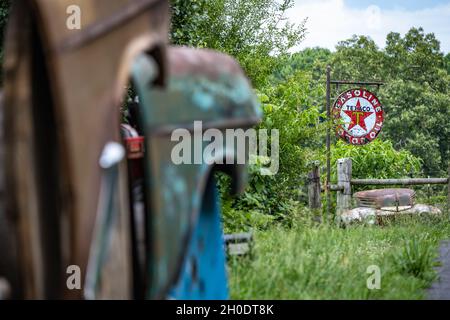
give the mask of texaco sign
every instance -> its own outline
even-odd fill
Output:
[[[334,117],[340,122],[337,128],[337,134],[347,142],[354,145],[363,145],[369,143],[375,139],[382,129],[384,117],[383,107],[376,95],[369,91],[364,89],[352,89],[342,93],[335,102],[333,108]]]

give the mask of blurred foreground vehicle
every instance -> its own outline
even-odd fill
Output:
[[[168,0],[14,0],[6,37],[4,66],[5,76],[0,113],[0,287],[0,297],[28,299],[224,299],[228,297],[223,240],[218,199],[214,178],[214,171],[224,171],[232,176],[232,193],[242,191],[246,176],[245,165],[219,163],[236,163],[237,148],[224,148],[215,154],[217,158],[198,164],[175,165],[170,156],[176,143],[170,138],[175,128],[194,132],[194,121],[202,121],[203,129],[249,128],[259,121],[258,106],[248,81],[237,63],[227,56],[212,51],[168,47],[169,15]],[[130,82],[138,97],[130,108],[130,123],[120,125],[120,108]],[[67,28],[68,9],[71,5],[80,9],[83,25],[78,31]],[[192,154],[196,154],[195,141],[204,149],[207,144],[193,133]]]

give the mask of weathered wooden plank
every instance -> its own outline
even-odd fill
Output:
[[[319,166],[315,164],[313,167],[312,171],[308,174],[308,198],[309,208],[312,209],[320,209],[321,207],[321,198],[320,173]]]
[[[338,182],[338,186],[341,190],[337,191],[337,214],[341,214],[342,212],[351,208],[351,204],[352,194],[351,187],[352,165],[352,160],[348,158],[343,159],[339,159],[337,166]]]

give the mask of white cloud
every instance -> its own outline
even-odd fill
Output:
[[[378,31],[382,29],[382,17],[381,10],[378,6],[374,5],[371,5],[366,9],[364,13],[364,17],[366,22],[366,25],[369,30],[373,30]]]
[[[346,6],[344,0],[297,0],[296,6],[290,10],[288,15],[291,22],[299,23],[307,17],[306,29],[308,33],[298,49],[319,46],[334,49],[338,42],[349,38],[354,34],[370,36],[380,47],[384,47],[387,34],[392,31],[404,34],[412,27],[423,27],[426,33],[433,32],[441,43],[441,49],[445,52],[450,52],[450,3],[426,9],[410,11],[403,9],[384,10],[375,5],[371,5],[364,9],[353,8]]]

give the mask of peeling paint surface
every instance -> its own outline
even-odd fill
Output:
[[[261,116],[260,108],[252,88],[238,65],[229,57],[210,51],[179,48],[169,54],[169,63],[171,69],[167,87],[148,87],[155,72],[149,57],[141,56],[133,67],[133,79],[140,99],[146,142],[146,178],[149,187],[146,193],[148,207],[150,243],[148,263],[148,298],[205,299],[224,299],[228,297],[222,229],[220,222],[220,209],[214,184],[210,183],[211,166],[206,164],[176,165],[171,161],[171,151],[177,143],[170,140],[170,130],[161,134],[156,134],[161,127],[174,129],[192,126],[195,121],[202,121],[204,131],[209,125],[215,127],[219,126],[223,133],[226,129],[245,128],[253,126]],[[237,169],[236,184],[238,189],[242,188],[241,184],[247,179],[242,169]],[[235,158],[236,149],[227,149],[217,152],[220,156]],[[202,152],[209,143],[201,141]],[[193,146],[192,155],[197,152]]]

